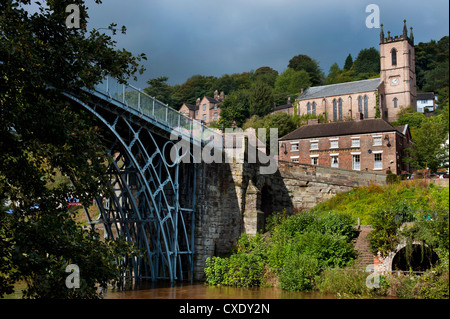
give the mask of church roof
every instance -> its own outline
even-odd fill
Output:
[[[381,82],[379,77],[374,79],[370,79],[350,82],[328,85],[311,87],[305,90],[296,100],[304,100],[334,96],[373,91],[377,90]]]
[[[304,125],[279,139],[280,141],[298,139],[313,138],[359,134],[364,134],[386,132],[398,131],[398,129],[394,127],[389,123],[382,119],[367,119],[359,121],[335,122],[319,124]]]

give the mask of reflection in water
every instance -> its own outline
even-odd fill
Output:
[[[158,284],[148,285],[139,289],[114,292],[108,291],[105,296],[105,299],[333,299],[338,297],[336,295],[328,294],[322,294],[318,292],[292,292],[276,288],[240,288],[224,286],[219,287],[209,286],[202,283],[169,285],[171,284],[158,282]]]

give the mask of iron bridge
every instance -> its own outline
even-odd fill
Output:
[[[90,96],[88,103],[79,94],[63,93],[66,97],[90,112],[102,123],[105,133],[102,141],[108,149],[110,160],[107,171],[107,176],[109,183],[109,192],[95,199],[99,214],[91,212],[85,207],[86,216],[91,227],[103,224],[105,239],[125,238],[143,252],[140,256],[125,256],[121,262],[129,269],[123,276],[138,281],[142,279],[168,279],[172,282],[178,280],[193,279],[194,263],[195,206],[196,202],[196,165],[194,159],[187,164],[180,160],[192,156],[192,147],[188,154],[181,154],[181,150],[176,150],[176,159],[172,161],[169,153],[174,146],[173,133],[180,139],[188,140],[191,145],[202,146],[213,138],[223,138],[220,134],[209,129],[201,123],[178,112],[133,86],[122,84],[111,78],[106,78],[92,90],[82,90]]]

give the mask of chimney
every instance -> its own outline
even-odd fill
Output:
[[[224,91],[221,91],[220,95],[220,99],[223,100],[225,99]]]
[[[291,102],[291,97],[288,97],[288,99],[287,104],[289,105],[293,104]]]
[[[201,101],[200,97],[199,99],[198,97],[196,101],[196,106],[199,106]]]
[[[215,90],[214,93],[214,99],[218,99],[219,97],[218,90]]]
[[[303,94],[304,89],[302,87],[301,90],[300,94]]]
[[[319,124],[319,119],[309,119],[307,125],[315,125]]]

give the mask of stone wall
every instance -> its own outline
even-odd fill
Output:
[[[359,186],[368,185],[372,183],[383,184],[385,180],[385,175],[372,173],[323,167],[279,161],[279,171],[270,175],[263,175],[259,173],[259,165],[246,163],[198,164],[197,172],[195,236],[195,257],[194,280],[203,280],[207,257],[227,255],[234,247],[239,237],[243,232],[253,235],[258,231],[264,230],[265,220],[272,212],[281,212],[284,208],[289,212],[302,209],[309,209],[340,192],[347,191]]]

